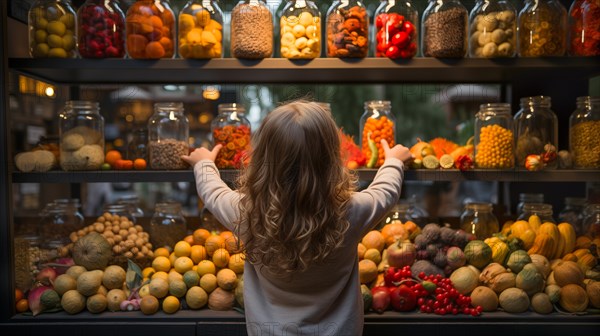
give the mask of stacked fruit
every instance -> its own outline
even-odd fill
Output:
[[[411,167],[417,169],[423,168],[430,169],[449,169],[454,168],[462,170],[473,169],[473,155],[474,149],[472,136],[463,147],[453,142],[443,138],[437,137],[428,142],[417,139],[417,143],[410,148],[410,152],[414,155],[414,160]]]
[[[143,158],[124,159],[121,154],[118,150],[111,150],[106,153],[104,163],[101,167],[102,170],[108,170],[112,169],[121,170],[133,170],[131,169],[140,170],[145,170],[147,167],[147,161]]]
[[[468,242],[474,239],[473,235],[469,234],[462,230],[455,230],[447,226],[441,227],[434,223],[430,223],[423,228],[420,235],[415,238],[416,255],[416,259],[420,261],[417,267],[425,267],[432,270],[426,274],[442,274],[449,275],[454,270],[464,265],[466,261],[466,257],[463,251]]]

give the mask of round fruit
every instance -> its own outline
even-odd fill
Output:
[[[108,304],[107,306],[109,311],[115,312],[116,311],[120,311],[120,304],[127,299],[127,297],[124,291],[120,289],[111,289],[107,294],[107,298]]]
[[[54,290],[61,296],[65,293],[70,290],[77,289],[77,282],[75,278],[68,274],[61,274],[55,279],[54,284]]]
[[[206,274],[216,274],[216,268],[213,262],[209,260],[202,260],[197,266],[197,271],[200,277],[204,276]]]
[[[589,303],[589,299],[587,294],[585,290],[581,286],[574,284],[569,284],[561,288],[561,292],[559,302],[560,306],[569,312],[573,313],[576,312],[581,312],[585,311]]]
[[[149,284],[145,284],[140,288],[138,293],[141,298],[145,297],[150,295],[149,287],[150,289]]]
[[[162,271],[164,272],[168,272],[171,268],[171,263],[167,257],[161,256],[157,256],[152,262],[152,267],[158,272]]]
[[[168,273],[163,271],[162,271],[154,273],[151,277],[151,281],[152,280],[156,278],[160,278],[165,280],[168,281],[169,277]]]
[[[484,312],[489,312],[496,311],[498,307],[498,297],[496,293],[491,289],[487,287],[483,286],[479,286],[474,289],[470,295],[471,299],[471,305],[474,307],[481,306]]]
[[[193,236],[194,244],[201,245],[205,245],[205,242],[208,237],[210,237],[211,233],[208,230],[204,229],[198,229],[193,232]]]
[[[178,298],[174,296],[169,296],[164,299],[164,300],[162,304],[162,308],[165,313],[170,314],[174,313],[178,311],[180,307],[180,302]]]
[[[207,254],[206,249],[204,246],[200,245],[193,245],[192,247],[191,245],[191,250],[190,257],[195,264],[197,264],[201,261],[207,259]]]
[[[198,286],[194,286],[189,289],[185,296],[186,303],[190,309],[199,309],[206,305],[208,300],[208,294],[202,288]]]
[[[150,295],[154,296],[159,299],[164,298],[169,292],[169,285],[167,281],[161,278],[155,278],[157,279],[152,279],[149,285],[150,287],[149,289]]]
[[[147,267],[142,270],[142,277],[145,278],[150,278],[156,271],[151,267]]]
[[[111,150],[107,152],[105,156],[105,162],[109,164],[111,167],[115,167],[117,161],[122,159],[122,156],[120,152],[116,150]]]
[[[368,249],[366,250],[373,248],[379,250],[377,251],[382,251],[385,245],[385,240],[381,233],[380,232],[376,230],[372,230],[364,236],[361,242]]]
[[[209,256],[212,257],[213,253],[217,250],[221,248],[225,248],[225,242],[223,238],[221,236],[217,235],[211,235],[206,239],[205,244],[206,249]]]
[[[222,248],[218,249],[213,253],[212,260],[216,267],[222,268],[226,267],[229,261],[230,257],[229,253],[226,249]]]
[[[191,258],[190,258],[186,256],[181,256],[183,257],[178,257],[175,261],[174,265],[173,265],[175,270],[180,274],[183,274],[191,270],[194,265],[194,263]]]
[[[92,296],[90,296],[87,300],[86,305],[88,310],[92,313],[100,313],[107,309],[108,302],[107,297],[101,294],[96,294]]]
[[[26,299],[23,298],[16,302],[16,310],[19,314],[20,313],[26,312],[29,308],[29,303],[27,299]]]
[[[76,290],[69,290],[62,296],[61,301],[61,306],[67,313],[72,314],[76,314],[82,311],[86,306],[86,298]]]
[[[245,258],[243,253],[236,253],[238,254],[233,254],[229,259],[228,268],[235,272],[236,274],[240,274],[243,273],[244,269],[245,262]]]
[[[502,292],[499,296],[499,303],[502,308],[506,311],[510,313],[520,313],[524,312],[529,308],[530,304],[529,298],[526,293],[522,289],[516,288],[508,288]]]
[[[195,286],[198,286],[200,278],[200,277],[196,271],[191,270],[186,272],[183,276],[183,280],[187,287],[187,288],[191,288]]]
[[[361,284],[365,284],[370,282],[376,279],[377,275],[377,266],[373,261],[366,259],[364,259],[359,262],[359,274],[360,282]]]
[[[187,287],[183,280],[176,280],[169,283],[169,294],[179,298],[184,297],[187,291]]]
[[[90,232],[75,242],[73,246],[73,257],[75,264],[83,266],[88,270],[98,270],[106,268],[110,259],[112,258],[112,248],[108,241],[100,234],[96,232]]]
[[[157,312],[159,308],[159,302],[157,298],[151,295],[143,296],[140,302],[140,310],[146,315],[151,315]]]
[[[208,274],[203,275],[200,280],[200,287],[206,291],[208,293],[210,293],[216,289],[218,285],[217,282],[217,277],[213,274],[208,273]]]
[[[381,261],[381,253],[376,249],[367,249],[364,255],[364,259],[367,259],[372,261],[376,264],[379,264]]]
[[[472,269],[467,266],[463,266],[454,271],[451,275],[450,279],[456,289],[460,294],[467,295],[473,291],[479,284],[478,274],[475,273]]]
[[[169,258],[170,253],[168,249],[164,247],[159,247],[161,248],[157,248],[154,252],[154,256],[157,257],[161,256]]]
[[[102,283],[103,272],[99,270],[92,271],[88,271],[81,274],[77,280],[77,291],[83,295],[87,296],[91,296],[97,293]]]
[[[24,298],[24,294],[22,290],[18,288],[16,288],[15,291],[15,302],[17,302]]]
[[[554,308],[549,296],[545,293],[536,293],[531,299],[531,306],[535,312],[539,313],[540,314],[547,314],[551,313],[554,309]]]
[[[213,292],[209,294],[208,303],[208,307],[212,310],[223,311],[227,310],[231,310],[235,301],[235,296],[232,292],[224,290],[220,288],[216,288]]]
[[[243,245],[241,241],[234,235],[233,234],[226,238],[225,239],[225,247],[229,253],[233,254],[234,253],[238,253],[242,251],[243,249]]]
[[[357,248],[359,260],[362,260],[364,257],[365,252],[366,254],[367,249],[362,243],[359,243]]]
[[[191,252],[191,247],[189,243],[184,241],[180,241],[178,242],[177,242],[174,248],[174,252],[176,257],[181,257],[186,256],[184,257],[189,257]]]
[[[217,283],[219,287],[224,289],[225,290],[233,290],[237,284],[237,275],[232,270],[225,268],[220,270],[217,274]]]
[[[126,274],[125,270],[121,267],[117,265],[111,265],[106,268],[103,275],[102,283],[108,290],[122,288],[123,285],[126,279]]]

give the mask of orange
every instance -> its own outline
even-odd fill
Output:
[[[233,234],[231,231],[224,231],[219,234],[224,240],[226,240],[230,237],[234,235]]]
[[[22,290],[18,288],[16,288],[15,291],[15,302],[17,302],[24,298],[24,294]]]
[[[367,250],[369,249],[374,248],[381,252],[383,249],[385,245],[385,240],[383,236],[380,232],[376,230],[371,230],[373,231],[368,232],[363,238],[361,242],[365,246]]]
[[[146,57],[148,58],[155,59],[162,58],[165,54],[165,50],[162,44],[158,42],[154,41],[152,41],[147,44],[145,48]]]
[[[157,256],[152,262],[152,268],[158,272],[162,271],[163,272],[168,272],[171,268],[171,263],[169,259],[169,258],[162,256]]]
[[[243,246],[242,242],[238,240],[238,238],[234,235],[232,235],[225,239],[225,247],[227,251],[233,254],[233,253],[237,253],[242,251],[243,250]]]
[[[26,312],[29,308],[27,299],[26,299],[23,298],[16,302],[16,311],[20,313]]]
[[[169,256],[169,258],[168,258],[172,266],[173,265],[174,265],[176,258],[177,260],[177,255],[176,257],[175,252],[172,252]]]
[[[150,278],[156,271],[151,267],[147,267],[143,269],[142,274],[143,278]]]
[[[193,236],[191,235],[186,236],[183,240],[184,241],[191,245],[195,244],[193,242]]]
[[[111,150],[107,152],[105,156],[105,162],[109,164],[110,164],[110,166],[114,168],[116,165],[117,160],[121,160],[122,158],[122,156],[120,152],[116,150]]]
[[[175,271],[176,271],[181,274],[183,274],[192,269],[194,265],[193,261],[189,257],[183,256],[182,257],[178,257],[175,261],[174,266]]]
[[[178,311],[180,307],[180,302],[178,298],[174,296],[169,296],[164,299],[164,300],[162,304],[162,308],[165,313],[170,314],[174,313]]]
[[[205,247],[201,245],[195,245],[191,246],[191,252],[190,257],[195,264],[197,264],[201,261],[206,259],[207,257],[207,253]]]
[[[180,257],[184,256],[189,257],[191,253],[191,246],[188,242],[184,241],[181,241],[177,242],[174,248],[174,252],[176,257]]]
[[[167,248],[161,247],[159,248],[158,248],[154,251],[154,255],[155,257],[162,256],[169,258],[170,252]]]
[[[158,278],[160,278],[167,281],[169,277],[167,272],[163,271],[158,271],[160,272],[156,272],[151,276],[151,280]]]
[[[209,260],[204,260],[197,264],[197,272],[201,278],[203,276],[206,274],[216,274],[216,268],[213,262]]]
[[[134,160],[133,165],[134,169],[139,170],[145,170],[147,166],[147,164],[146,160],[139,158]]]
[[[229,262],[230,256],[229,252],[226,249],[222,248],[217,250],[213,253],[212,260],[216,267],[222,268],[226,267]]]
[[[194,244],[203,245],[204,245],[207,238],[210,237],[211,233],[208,230],[204,229],[198,229],[193,232],[193,236]]]
[[[213,254],[217,249],[225,247],[225,243],[224,238],[218,235],[211,235],[206,239],[205,244],[205,245],[208,255],[212,257]]]

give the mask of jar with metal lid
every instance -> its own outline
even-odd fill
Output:
[[[245,156],[250,149],[251,131],[251,127],[250,123],[245,116],[245,109],[242,105],[235,103],[229,104],[219,104],[218,108],[219,114],[211,123],[211,128],[213,139],[213,145],[221,144],[223,146],[219,152],[215,161],[216,167],[226,169],[240,168]]]
[[[600,2],[596,0],[575,0],[571,6],[568,15],[568,26],[569,34],[568,38],[569,48],[569,54],[573,56],[600,56],[600,38],[598,34],[600,31]]]
[[[47,250],[56,251],[56,257],[58,254],[58,248],[65,246],[72,242],[71,235],[84,227],[84,220],[83,216],[79,211],[79,199],[58,199],[48,205],[44,214],[41,219],[40,224],[39,235],[41,239],[40,249]]]
[[[566,222],[571,224],[574,228],[578,236],[585,234],[582,226],[584,218],[584,211],[588,201],[584,198],[570,197],[566,197],[564,201],[564,208],[559,212],[558,217],[559,222]]]
[[[337,0],[332,3],[328,10],[326,18],[327,50],[327,56],[337,58],[364,58],[368,56],[369,42],[369,15],[365,6],[361,0]]]
[[[516,22],[517,12],[510,2],[503,0],[482,0],[477,3],[470,14],[470,20],[469,55],[473,58],[485,58],[514,57],[517,51],[516,44],[517,27]]]
[[[423,14],[421,31],[422,31],[421,49],[424,57],[451,58],[462,58],[467,55],[468,47],[468,11],[463,5],[460,0],[435,0],[430,2]]]
[[[78,28],[78,44],[79,54],[84,58],[123,58],[125,55],[125,17],[123,12],[120,8],[117,1],[105,0],[87,0],[78,10],[77,14]]]
[[[150,59],[173,58],[175,54],[175,32],[176,30],[174,14],[167,0],[138,0],[129,7],[126,16],[126,42],[127,54],[130,58],[137,59]]]
[[[552,146],[555,154],[558,146],[558,120],[551,108],[551,98],[546,96],[536,96],[534,97],[526,97],[521,99],[521,108],[514,117],[515,127],[516,161],[517,167],[525,167],[525,162],[528,155],[543,155],[548,149],[547,145]],[[546,162],[545,168],[556,168],[558,161],[554,159]]]
[[[77,57],[77,46],[76,13],[70,2],[65,0],[35,0],[28,13],[29,43],[29,52],[32,58],[73,58]]]
[[[177,242],[183,239],[187,234],[187,230],[186,221],[183,215],[181,204],[174,202],[162,202],[155,205],[155,210],[150,222],[149,230],[152,246],[156,248],[163,247],[169,247],[173,248]]]
[[[466,204],[463,212],[460,217],[460,228],[466,232],[475,235],[477,239],[482,240],[490,237],[499,231],[499,224],[497,219],[493,212],[493,205],[490,203],[477,203],[475,202]]]
[[[280,53],[282,58],[299,59],[313,59],[319,57],[321,52],[321,14],[314,2],[309,0],[292,0],[287,3],[282,12],[279,20],[280,36]]]
[[[104,119],[99,112],[100,111],[98,102],[88,101],[67,101],[65,108],[59,116],[60,160],[60,165],[63,170],[98,170],[104,162]]]
[[[181,155],[189,155],[189,123],[187,118],[184,113],[183,103],[167,102],[169,103],[154,103],[154,113],[150,118],[148,122],[148,150],[151,169],[165,169],[169,170],[184,169],[189,168],[188,164],[181,159]]]
[[[510,104],[500,103],[480,104],[480,111],[475,115],[474,155],[476,168],[491,169],[506,169],[514,167],[514,147],[513,122]]]
[[[270,57],[273,52],[273,18],[269,9],[264,0],[240,0],[231,13],[230,27],[231,35],[231,55],[236,58],[259,59]]]
[[[135,160],[139,158],[143,159],[148,161],[148,131],[146,127],[142,128],[139,128],[133,131],[132,135],[127,147],[127,158],[130,160]]]
[[[563,56],[566,51],[567,27],[567,11],[560,1],[556,0],[531,0],[525,2],[525,5],[519,14],[518,21],[518,47],[519,57]]]
[[[536,203],[528,203],[523,205],[523,212],[518,216],[517,220],[523,220],[528,221],[530,216],[537,215],[540,219],[542,223],[547,222],[555,223],[553,216],[552,204]]]
[[[526,204],[537,203],[543,203],[544,201],[544,194],[540,193],[520,193],[519,196],[519,203],[517,204],[516,211],[516,215],[518,216],[522,214],[524,205]]]
[[[571,115],[569,121],[569,137],[570,151],[573,156],[574,167],[582,169],[600,169],[600,97],[592,97],[586,96],[577,98],[577,108]]]
[[[191,59],[198,59],[219,58],[223,57],[223,14],[220,8],[217,0],[189,0],[179,13],[178,22],[179,54],[182,58]]]
[[[584,217],[582,227],[582,234],[587,236],[593,239],[600,236],[600,204],[589,204],[584,211]]]
[[[393,59],[408,59],[412,58],[417,54],[419,44],[418,40],[419,14],[411,0],[383,0],[375,12],[375,32],[374,49],[376,57],[387,57]]]
[[[364,112],[360,120],[361,138],[360,136],[361,149],[367,160],[367,168],[376,168],[381,166],[385,159],[383,149],[380,142],[384,138],[388,143],[391,148],[396,144],[395,135],[396,119],[391,110],[391,101],[368,101],[364,103]]]

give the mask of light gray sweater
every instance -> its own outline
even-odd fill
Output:
[[[403,175],[403,162],[397,159],[390,158],[385,161],[368,188],[351,196],[347,217],[351,225],[345,235],[343,246],[333,253],[325,263],[310,268],[302,273],[294,275],[290,280],[271,276],[262,268],[246,261],[244,273],[244,297],[247,331],[249,335],[269,336],[302,335],[318,336],[341,335],[357,336],[362,334],[364,316],[358,269],[357,245],[364,234],[373,228],[378,222],[397,202],[400,194]],[[194,168],[197,190],[207,209],[228,229],[235,232],[234,224],[239,222],[239,193],[230,189],[221,179],[218,170],[212,161],[204,160],[197,163]],[[240,228],[242,243],[244,240],[244,228]]]

